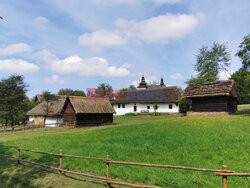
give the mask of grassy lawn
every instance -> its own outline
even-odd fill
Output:
[[[141,116],[125,116],[115,117],[115,125],[109,126],[96,127],[85,129],[74,129],[70,130],[62,129],[21,133],[13,135],[0,136],[0,144],[16,145],[21,144],[22,147],[36,150],[57,153],[62,149],[65,154],[99,157],[104,158],[108,155],[114,160],[160,164],[165,164],[217,169],[221,169],[223,165],[227,165],[229,170],[234,170],[238,172],[250,172],[249,154],[250,152],[250,116],[248,112],[249,106],[239,107],[241,110],[238,114],[234,115],[219,117],[197,117],[190,118],[179,115],[171,116],[162,115],[158,116],[145,115]],[[111,177],[128,182],[156,185],[164,187],[221,187],[222,178],[215,176],[215,173],[210,173],[178,170],[172,169],[160,169],[143,167],[111,165]],[[17,166],[15,162],[1,158],[0,163],[0,180],[11,187],[22,179],[29,184],[18,184],[21,188],[22,186],[69,187],[67,186],[76,187],[84,185],[84,187],[102,187],[105,185],[84,179],[80,181],[78,177],[67,177],[56,172],[52,172],[38,169],[27,165],[21,165]],[[105,174],[105,164],[98,161],[92,161],[81,159],[67,159],[65,158],[63,162],[63,168],[104,176]],[[28,153],[22,151],[22,157],[26,157],[32,160],[48,164],[52,164],[58,167],[59,159],[55,157],[38,154]],[[244,177],[229,177],[229,187],[249,187],[249,180]],[[0,148],[0,153],[12,153],[16,155],[16,150]]]

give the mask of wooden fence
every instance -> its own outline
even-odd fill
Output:
[[[214,169],[196,168],[192,167],[178,166],[170,165],[150,164],[131,162],[118,161],[114,161],[110,159],[109,155],[105,158],[87,157],[83,156],[79,156],[69,155],[63,154],[63,150],[60,150],[59,154],[53,153],[44,152],[21,148],[20,145],[16,146],[4,145],[0,144],[0,147],[16,148],[17,150],[17,157],[15,156],[4,154],[0,154],[0,156],[12,158],[16,160],[17,160],[18,164],[22,162],[28,163],[46,168],[53,169],[51,170],[56,170],[60,173],[64,172],[65,173],[69,173],[78,175],[86,177],[93,178],[101,180],[105,183],[106,183],[108,188],[110,188],[112,183],[113,184],[127,186],[131,187],[146,188],[154,188],[157,186],[143,185],[138,185],[124,182],[120,182],[115,180],[110,177],[110,164],[128,165],[139,166],[150,167],[165,168],[169,168],[187,170],[197,171],[212,172],[216,172],[217,177],[218,176],[222,176],[222,186],[223,188],[227,188],[228,182],[227,183],[228,176],[240,176],[249,177],[250,173],[235,173],[235,172],[231,170],[227,170],[227,166],[223,165],[222,170]],[[65,157],[82,159],[95,160],[100,161],[106,164],[106,177],[99,176],[78,172],[67,170],[62,168],[63,162],[63,158]],[[41,154],[50,155],[54,156],[59,157],[59,167],[55,167],[27,160],[21,158],[21,151],[26,151]]]
[[[16,125],[11,127],[1,126],[0,127],[0,134],[2,133],[3,135],[7,135],[8,133],[15,134],[16,134],[16,131],[20,131],[25,132],[25,130],[29,130],[33,131],[37,129],[41,130],[47,127],[48,128],[50,128],[49,125],[53,125],[57,124],[57,127],[71,128],[75,128],[76,126],[75,122],[73,123],[55,123],[43,125],[37,125],[33,124],[27,125]]]

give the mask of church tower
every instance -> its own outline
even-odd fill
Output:
[[[146,90],[147,88],[147,83],[145,81],[144,74],[141,79],[141,82],[140,82],[138,87],[136,88],[139,90]]]
[[[165,85],[163,79],[164,78],[161,78],[160,87],[164,87]]]

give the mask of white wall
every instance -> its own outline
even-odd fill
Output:
[[[47,117],[45,123],[47,127],[57,127],[57,125],[58,127],[57,122],[59,123],[63,123],[63,119],[62,118],[52,117]],[[39,117],[30,116],[29,115],[29,120],[30,122],[35,121],[35,118],[39,118]],[[41,118],[42,118],[44,117],[40,117]]]
[[[141,113],[142,110],[148,110],[147,107],[148,106],[150,106],[149,112],[152,113],[154,112],[153,104],[141,104],[137,103],[137,104],[125,104],[125,108],[122,107],[122,104],[120,104],[120,108],[118,108],[118,104],[114,104],[113,106],[116,112],[115,116],[116,115],[123,115],[129,113]],[[169,109],[169,105],[171,104],[156,104],[158,105],[158,109],[157,112],[164,113],[178,113],[179,111],[179,106],[176,106],[176,104],[172,104],[172,109]],[[134,112],[134,106],[136,105],[137,106],[137,110],[138,111]]]
[[[63,122],[62,118],[52,117],[47,117],[45,123],[47,128],[48,127],[55,127],[60,126],[56,123],[59,122],[57,123],[62,123]]]
[[[29,116],[29,121],[31,122],[35,120],[35,117],[33,116]]]

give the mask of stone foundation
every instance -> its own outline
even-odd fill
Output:
[[[220,116],[229,115],[229,112],[198,112],[188,111],[187,114],[188,117],[194,117],[209,116]]]

